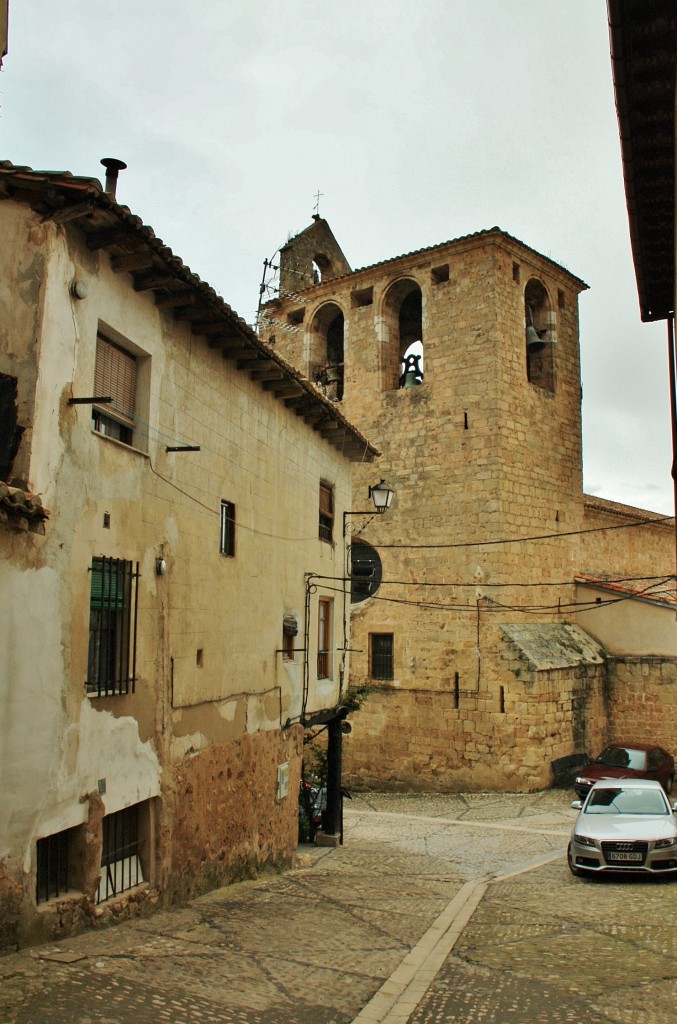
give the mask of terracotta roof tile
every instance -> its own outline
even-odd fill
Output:
[[[41,496],[7,484],[0,481],[0,523],[18,530],[40,533],[44,533],[44,521],[49,517],[50,513],[42,504]]]
[[[606,591],[620,597],[638,599],[673,607],[677,607],[677,594],[675,590],[675,577],[667,577],[660,580],[645,578],[619,579],[608,574],[595,574],[581,573],[574,578],[577,583]]]
[[[674,523],[674,517],[665,515],[603,498],[584,494],[584,508],[621,517],[634,519],[649,523],[663,524],[671,528]]]

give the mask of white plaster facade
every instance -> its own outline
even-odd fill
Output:
[[[303,719],[338,703],[346,668],[343,595],[328,583],[307,584],[308,576],[341,577],[344,557],[340,515],[351,505],[350,458],[373,459],[375,451],[310,384],[267,349],[235,314],[165,249],[91,180],[42,176],[4,164],[0,195],[0,376],[16,386],[16,422],[23,431],[8,481],[23,493],[39,493],[49,514],[43,535],[0,522],[0,902],[0,949],[81,927],[93,916],[100,867],[102,818],[137,804],[143,811],[143,890],[164,897],[196,891],[268,862],[288,859],[294,850]],[[132,692],[98,696],[87,693],[92,560],[103,556],[138,564],[135,684]],[[93,397],[98,333],[136,358],[137,371],[133,440],[129,444],[92,429],[92,403],[72,404],[68,400]],[[68,854],[70,879],[65,892],[40,900],[36,891],[37,843],[72,828],[85,830]],[[330,673],[317,682],[319,598],[332,603]],[[318,538],[319,482],[332,486],[335,526],[331,543]],[[174,294],[206,311],[219,333],[201,334],[190,320],[175,319]],[[150,273],[162,277],[162,287],[148,287],[124,267],[121,234],[131,249],[131,265],[146,247]],[[235,505],[234,553],[220,552],[221,501]],[[91,214],[51,217],[50,187],[65,205],[84,202]],[[298,623],[293,655],[282,653],[284,619]],[[93,229],[117,237],[117,250],[92,242]],[[289,763],[289,790],[278,793],[278,766]],[[75,864],[81,842],[94,850],[87,865]],[[75,298],[71,287],[77,279],[87,298]],[[172,445],[199,450],[171,452]]]

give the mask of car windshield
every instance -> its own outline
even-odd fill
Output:
[[[611,767],[622,768],[626,768],[637,771],[646,771],[646,752],[631,748],[615,746],[609,746],[596,758],[596,762]]]
[[[654,789],[642,789],[600,788],[592,790],[585,809],[588,814],[662,815],[669,813],[664,799],[660,790]]]

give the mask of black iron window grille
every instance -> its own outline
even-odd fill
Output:
[[[69,890],[69,858],[71,842],[76,829],[68,829],[63,831],[37,840],[37,864],[36,899],[38,903],[59,897]]]
[[[138,563],[106,557],[95,557],[92,561],[90,587],[90,618],[88,664],[86,687],[88,694],[103,696],[129,693],[135,690],[138,587]]]
[[[392,680],[394,676],[394,638],[392,633],[370,634],[370,677],[378,680]]]
[[[104,817],[101,869],[101,878],[98,888],[96,902],[102,902],[140,884],[144,881],[139,852],[139,805],[137,804]]]

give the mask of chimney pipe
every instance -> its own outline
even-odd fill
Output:
[[[116,198],[116,190],[119,171],[126,169],[127,164],[116,158],[103,158],[100,162],[106,169],[105,192],[114,199]]]

